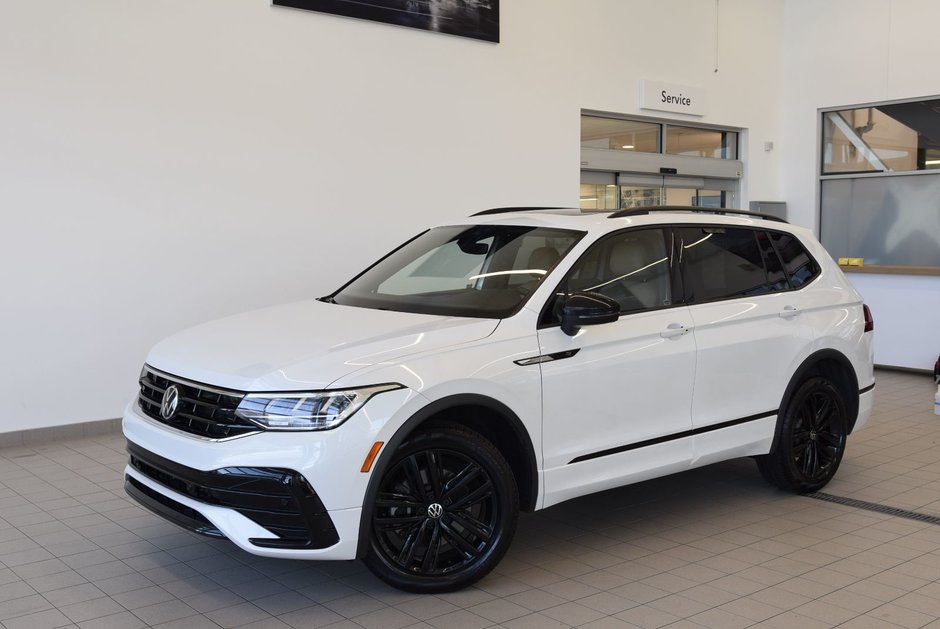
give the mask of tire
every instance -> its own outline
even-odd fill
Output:
[[[506,552],[515,531],[519,507],[518,491],[512,473],[502,454],[478,433],[456,426],[429,429],[410,437],[399,446],[382,476],[371,511],[370,544],[364,562],[376,576],[394,587],[411,592],[436,593],[458,590],[476,582],[492,570]]]
[[[802,493],[816,491],[826,485],[836,473],[845,451],[847,432],[847,415],[845,402],[840,391],[825,377],[812,377],[803,382],[792,395],[783,414],[779,437],[776,448],[767,455],[756,457],[759,470],[766,480],[784,490]]]

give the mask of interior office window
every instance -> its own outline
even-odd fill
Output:
[[[754,230],[743,228],[706,227],[680,228],[682,251],[687,298],[693,303],[698,303],[729,298],[764,294],[777,290],[768,276],[763,255]]]
[[[914,171],[940,169],[940,138],[936,132],[940,122],[940,99],[890,103],[823,112],[822,174]]]
[[[669,306],[672,302],[668,246],[663,231],[658,229],[625,231],[599,242],[586,252],[569,273],[562,285],[565,294],[583,291],[600,293],[617,301],[623,313]]]
[[[660,136],[661,125],[647,122],[595,116],[581,116],[581,147],[652,153],[661,153]]]
[[[737,140],[738,136],[737,132],[689,127],[666,125],[666,154],[681,155],[727,159],[737,159]]]

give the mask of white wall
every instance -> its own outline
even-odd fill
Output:
[[[636,113],[636,83],[641,78],[704,86],[712,99],[707,122],[749,127],[750,147],[779,138],[779,116],[764,100],[781,92],[782,0],[723,0],[719,20],[719,73],[715,73],[715,3],[696,0],[517,0],[501,3],[501,45],[270,6],[267,0],[30,0],[0,3],[0,211],[2,215],[0,339],[0,432],[116,417],[134,393],[137,373],[150,345],[182,327],[233,312],[322,294],[386,250],[428,225],[496,205],[577,204],[579,173],[579,114],[581,107]],[[748,149],[748,187],[753,198],[780,198],[778,154]]]
[[[859,104],[867,102],[940,95],[940,72],[936,67],[936,25],[940,20],[940,4],[933,0],[785,0],[785,44],[783,112],[783,135],[780,142],[783,158],[782,182],[792,221],[817,229],[817,196],[819,108]],[[940,326],[936,326],[940,277],[909,277],[851,274],[850,278],[872,308],[876,323],[875,356],[876,363],[930,370],[940,351]]]

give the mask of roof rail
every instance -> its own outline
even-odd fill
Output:
[[[576,209],[555,206],[534,207],[501,207],[484,210],[475,213],[470,216],[478,216],[517,212],[522,212],[546,210]]]
[[[757,218],[776,222],[789,223],[785,219],[768,214],[735,209],[731,208],[712,208],[692,206],[675,206],[666,205],[662,206],[652,206],[636,208],[629,208],[611,213],[607,218],[616,218],[639,215],[648,214],[655,212],[673,212],[680,211],[698,213],[722,215],[738,215],[746,217]]]

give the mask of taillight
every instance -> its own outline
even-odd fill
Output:
[[[874,322],[870,308],[867,305],[863,304],[864,324],[864,332],[870,332],[874,330]]]

